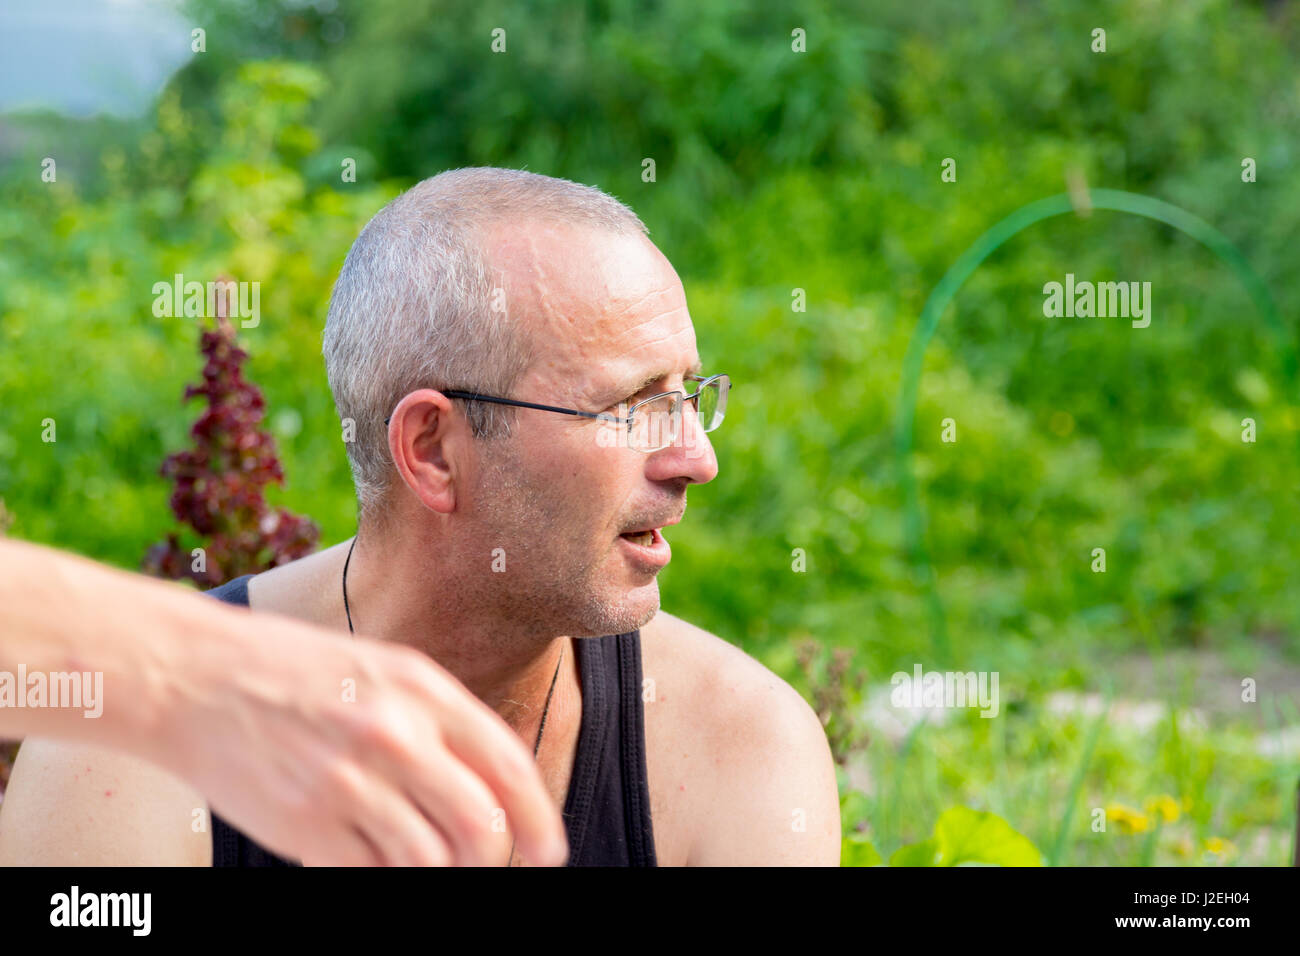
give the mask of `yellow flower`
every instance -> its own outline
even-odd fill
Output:
[[[1157,797],[1147,799],[1144,806],[1147,812],[1153,816],[1159,816],[1163,822],[1168,823],[1174,822],[1179,818],[1180,812],[1178,800],[1169,795],[1163,794]]]
[[[1210,837],[1205,840],[1204,851],[1216,855],[1225,856],[1236,852],[1235,845],[1228,841],[1218,837]]]
[[[1106,806],[1105,811],[1107,820],[1113,822],[1118,828],[1120,832],[1129,834],[1144,832],[1149,828],[1149,822],[1147,816],[1139,811],[1122,804],[1113,803]]]

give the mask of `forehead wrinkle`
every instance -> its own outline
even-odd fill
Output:
[[[655,365],[649,374],[634,373],[619,381],[606,390],[597,392],[598,397],[608,397],[612,399],[622,399],[632,396],[657,382],[670,377],[678,370],[676,366]],[[684,369],[683,376],[698,375],[702,372],[702,364],[698,356]]]
[[[625,392],[612,398],[621,399],[672,373],[674,353],[684,346],[694,352],[694,337],[683,290],[669,263],[665,272],[656,267],[654,254],[648,262],[635,257],[626,268],[598,254],[575,261],[556,250],[555,241],[563,237],[563,229],[520,229],[501,244],[509,250],[509,273],[520,280],[519,296],[511,294],[509,302],[521,297],[521,317],[552,342],[546,353],[537,355],[530,379],[548,379],[544,388],[594,401],[622,382],[628,383]],[[625,361],[649,353],[645,364]],[[647,366],[657,374],[646,380]],[[680,313],[683,321],[673,322],[673,313]],[[549,255],[555,257],[555,263],[543,262]],[[688,373],[700,367],[697,359]]]
[[[652,244],[568,224],[528,219],[518,224],[498,223],[492,233],[494,260],[520,280],[518,291],[538,318],[561,327],[597,327],[643,308],[652,298],[670,298],[669,308],[685,306],[676,273]],[[615,247],[627,250],[611,255],[604,254]],[[656,309],[656,317],[668,310]]]
[[[674,374],[674,369],[663,369],[651,373],[638,382],[630,384],[621,389],[627,395],[634,394],[658,381],[669,377]],[[684,376],[693,375],[699,375],[702,371],[702,364],[698,358],[683,372]]]
[[[673,340],[688,336],[693,347],[693,331],[683,303],[645,316],[633,323],[619,320],[607,313],[595,319],[570,340],[570,346],[565,348],[561,361],[584,363],[584,371],[592,374],[593,380],[585,391],[594,396],[619,381],[632,378],[635,372],[624,375],[624,371],[639,354],[649,353],[650,357],[640,367],[667,361],[662,356],[677,351]],[[685,313],[685,321],[678,325],[670,318],[677,313]]]
[[[619,302],[618,296],[609,296],[610,307],[601,319],[607,321],[636,311],[644,305],[651,304],[651,300],[659,299],[665,297],[677,298],[675,294],[677,290],[670,282],[669,284],[646,290],[634,299],[628,299],[616,308],[611,308]],[[662,309],[656,312],[652,318],[656,318],[683,307],[685,303],[679,304],[671,303],[669,308]]]

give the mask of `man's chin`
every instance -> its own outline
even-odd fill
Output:
[[[657,580],[652,580],[647,584],[639,585],[609,600],[588,605],[581,628],[571,631],[572,637],[600,637],[616,634],[630,633],[645,625],[657,614],[660,608],[660,596]]]

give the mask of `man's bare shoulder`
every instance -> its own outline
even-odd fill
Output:
[[[340,567],[345,557],[349,540],[257,574],[248,582],[249,606],[259,611],[281,614],[326,627],[337,628],[342,615]]]
[[[212,850],[207,804],[203,797],[186,783],[146,761],[116,751],[70,742],[28,738],[20,749],[0,813],[0,866],[23,865],[115,866],[119,865],[210,866]]]
[[[682,842],[690,846],[681,862],[700,864],[837,864],[839,857],[839,810],[834,768],[824,730],[812,708],[788,683],[738,647],[686,621],[662,611],[641,630],[647,739],[653,810],[656,790],[667,822],[682,834],[665,834],[670,851],[682,853]],[[656,844],[660,844],[660,817],[655,816]]]
[[[654,671],[673,674],[673,683],[690,692],[690,702],[700,705],[697,716],[706,719],[724,718],[737,707],[743,713],[754,707],[774,706],[817,720],[812,709],[792,687],[759,661],[735,645],[679,617],[660,610],[642,630],[643,673],[653,679]]]

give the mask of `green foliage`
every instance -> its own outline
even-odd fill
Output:
[[[1041,866],[1041,856],[1031,842],[1012,828],[1006,821],[992,813],[975,811],[959,805],[945,811],[937,820],[932,838],[898,849],[890,858],[890,866],[953,866],[962,865]]]
[[[881,865],[883,861],[879,853],[868,840],[855,836],[848,836],[842,840],[841,867],[869,867]]]
[[[223,132],[186,188],[141,184],[109,202],[83,202],[73,180],[36,189],[16,179],[0,185],[0,241],[16,254],[0,260],[4,288],[0,374],[0,482],[14,511],[27,514],[13,532],[134,568],[130,554],[167,531],[167,486],[157,471],[167,453],[185,442],[189,421],[178,399],[193,374],[193,322],[184,318],[153,318],[153,285],[178,273],[201,282],[226,271],[239,281],[261,282],[261,325],[243,332],[242,340],[251,355],[249,377],[266,392],[269,423],[284,457],[288,488],[270,497],[295,500],[293,510],[309,512],[334,539],[344,534],[355,519],[339,428],[318,355],[320,330],[332,278],[357,231],[396,188],[370,187],[354,192],[308,191],[297,169],[307,137],[285,134],[304,117],[308,96],[320,88],[320,74],[303,64],[254,64],[235,73],[223,97]],[[48,221],[53,242],[29,242],[29,222]],[[41,422],[50,417],[58,424],[57,442],[41,443]]]
[[[979,269],[941,320],[920,384],[916,458],[935,576],[946,610],[951,660],[934,660],[926,592],[903,548],[902,499],[893,453],[902,360],[923,302],[946,268],[994,221],[1077,180],[1163,198],[1211,222],[1240,248],[1288,317],[1300,312],[1300,276],[1293,267],[1300,213],[1300,88],[1288,80],[1298,47],[1294,7],[1231,2],[896,4],[749,1],[721,6],[592,0],[561,16],[550,5],[382,0],[340,3],[335,12],[277,0],[195,0],[192,15],[209,26],[209,49],[176,78],[143,124],[75,128],[35,118],[18,125],[28,143],[0,173],[0,490],[15,521],[10,533],[130,567],[169,527],[161,460],[184,442],[189,417],[177,400],[192,374],[192,323],[151,315],[152,285],[179,272],[203,282],[221,272],[262,284],[262,325],[241,332],[288,480],[270,500],[318,521],[326,544],[352,533],[356,506],[318,347],[332,279],[360,227],[402,187],[450,166],[519,166],[598,185],[633,206],[684,280],[704,362],[738,383],[726,425],[714,436],[721,476],[696,489],[661,582],[666,608],[746,648],[814,699],[830,665],[801,668],[795,642],[805,636],[855,656],[822,697],[841,763],[871,762],[876,790],[859,794],[845,778],[845,833],[892,856],[953,804],[988,806],[1043,848],[1061,847],[1061,862],[1134,863],[1142,851],[1091,838],[1081,809],[1171,791],[1193,806],[1150,847],[1155,862],[1201,862],[1200,845],[1252,829],[1261,837],[1257,859],[1285,862],[1276,832],[1297,773],[1294,756],[1262,756],[1251,743],[1264,730],[1253,710],[1199,735],[1162,727],[1154,739],[1105,730],[1084,761],[1089,724],[1053,718],[1042,699],[1183,651],[1231,658],[1233,676],[1300,660],[1300,539],[1291,528],[1300,474],[1300,398],[1279,367],[1277,343],[1231,275],[1209,253],[1170,228],[1113,213],[1059,217],[1013,239]],[[867,690],[915,662],[1002,673],[1003,717],[927,727],[900,741],[854,736]],[[1112,320],[1045,320],[1041,287],[1069,272],[1087,280],[1150,280],[1156,310],[1146,331]],[[53,148],[67,151],[57,183],[44,185],[32,172]],[[1109,23],[1107,54],[1089,51],[1091,29]],[[1242,157],[1259,161],[1259,182],[1240,182]],[[789,52],[794,27],[807,30],[808,54]],[[491,53],[491,29],[507,29],[508,53]],[[1090,570],[1092,548],[1107,548],[1107,573]],[[958,443],[941,442],[940,422],[956,418]],[[943,158],[957,160],[957,182],[939,181]],[[339,179],[343,158],[357,161],[357,183]],[[1256,443],[1240,441],[1245,417],[1259,423]],[[46,418],[57,422],[58,442],[39,440]],[[1062,825],[1079,771],[1079,809]],[[808,311],[792,312],[792,289],[805,290]],[[1232,784],[1213,771],[1233,753]],[[645,157],[657,163],[656,181],[641,180]],[[1195,707],[1205,690],[1167,700]]]
[[[1002,818],[992,813],[976,811],[962,805],[948,809],[940,815],[930,838],[900,847],[891,854],[887,865],[914,867],[976,865],[1019,866],[1042,866],[1041,854],[1029,840],[1015,830]],[[842,840],[841,866],[880,866],[885,861],[871,841],[852,833]]]

